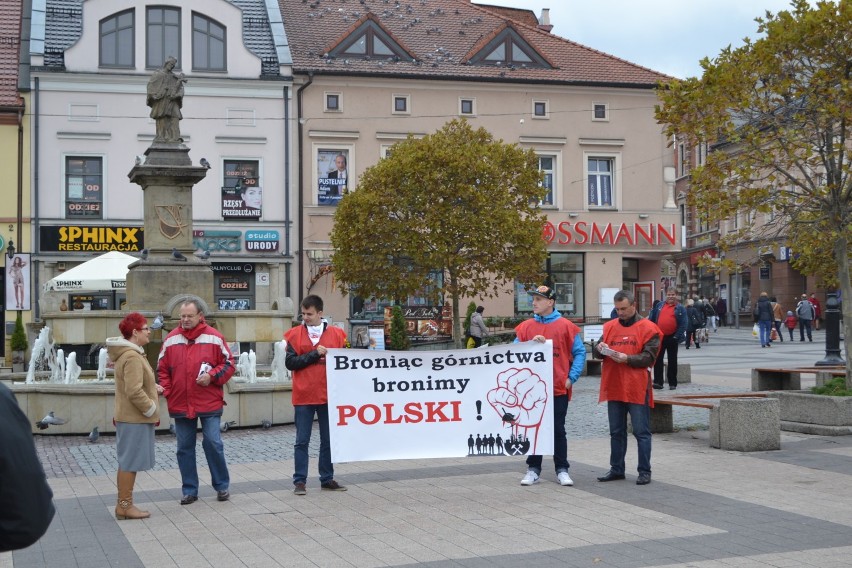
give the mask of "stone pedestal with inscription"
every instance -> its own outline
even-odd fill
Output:
[[[213,305],[213,274],[208,260],[195,257],[192,239],[192,188],[206,177],[207,169],[200,166],[193,166],[188,154],[189,150],[182,144],[154,144],[146,150],[144,162],[136,164],[128,175],[130,181],[141,186],[144,193],[144,234],[147,256],[132,264],[127,276],[127,310],[144,312],[156,308],[166,311],[171,298],[191,294],[203,299],[211,309]]]

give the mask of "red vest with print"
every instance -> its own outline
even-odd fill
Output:
[[[321,358],[319,362],[303,369],[292,371],[292,405],[311,405],[328,404],[327,388],[326,363],[325,358]],[[293,348],[298,356],[316,349],[310,339],[305,325],[300,325],[287,331],[284,336],[289,346]],[[330,349],[335,348],[344,348],[346,340],[346,333],[338,327],[328,325],[321,336],[318,344]]]
[[[650,372],[648,367],[637,368],[605,358],[602,367],[599,403],[610,400],[638,404],[645,404],[647,394],[650,408],[654,406]],[[647,319],[642,319],[627,327],[620,324],[615,318],[604,324],[601,340],[614,350],[631,355],[639,354],[646,343],[655,336],[662,338],[662,333],[656,324]]]
[[[549,323],[541,323],[532,319],[524,321],[515,328],[516,335],[519,341],[528,341],[539,334],[553,341],[553,382],[554,396],[569,394],[569,401],[571,397],[571,389],[565,386],[568,381],[568,375],[572,361],[572,351],[575,337],[580,332],[580,328],[563,316]]]

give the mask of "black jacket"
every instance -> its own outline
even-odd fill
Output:
[[[0,384],[0,463],[0,552],[25,548],[36,542],[47,530],[55,513],[55,509],[52,500],[53,495],[36,452],[29,421],[20,409],[14,396],[5,385]]]

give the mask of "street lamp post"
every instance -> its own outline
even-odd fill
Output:
[[[836,292],[827,294],[825,318],[826,341],[825,358],[815,363],[816,366],[832,366],[845,365],[845,361],[842,359],[840,349],[840,314],[839,305]]]

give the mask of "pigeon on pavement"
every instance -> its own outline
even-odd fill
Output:
[[[226,432],[232,427],[236,425],[238,423],[235,421],[231,421],[227,422],[224,422],[220,424],[220,431],[222,432]]]
[[[92,430],[88,437],[90,443],[95,443],[98,441],[99,437],[99,430],[97,425],[95,425]]]
[[[42,430],[47,429],[51,425],[61,425],[66,423],[66,420],[54,416],[54,411],[50,411],[43,419],[35,423],[38,428]]]
[[[264,419],[261,421],[261,425],[263,429],[267,429],[271,428],[272,424],[269,420]]]

